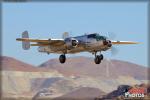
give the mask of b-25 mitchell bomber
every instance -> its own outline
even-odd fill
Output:
[[[95,55],[95,59],[94,60],[96,64],[100,64],[104,57],[103,56],[101,53],[101,51],[105,51],[111,49],[112,47],[112,45],[131,44],[137,44],[137,42],[129,41],[115,41],[107,39],[106,37],[101,35],[97,33],[87,34],[80,36],[73,37],[69,37],[67,32],[64,33],[64,35],[63,39],[33,39],[29,38],[28,32],[26,31],[25,30],[22,34],[22,38],[18,38],[15,40],[20,41],[22,41],[22,46],[24,50],[28,50],[30,47],[31,46],[38,46],[38,51],[40,52],[44,52],[48,54],[51,53],[55,53],[60,54],[60,55],[59,59],[60,63],[65,63],[66,59],[66,54],[71,54],[83,52],[89,52]],[[96,53],[99,52],[99,54]],[[32,44],[29,43],[31,42]]]

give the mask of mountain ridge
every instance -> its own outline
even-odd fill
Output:
[[[109,60],[105,59],[100,63],[102,64],[95,64],[91,58],[83,57],[77,57],[73,58],[68,58],[68,59],[65,64],[60,64],[58,60],[56,59],[51,59],[40,65],[38,66],[41,67],[42,67],[50,69],[54,69],[60,72],[60,73],[67,74],[73,74],[77,75],[79,74],[86,75],[88,74],[92,76],[98,76],[96,75],[105,76],[112,76],[117,77],[119,75],[130,75],[135,77],[136,78],[143,79],[141,78],[147,79],[148,75],[146,75],[148,68],[140,65],[124,61],[116,60]],[[140,71],[142,73],[137,73]],[[102,73],[99,73],[100,72]]]
[[[147,79],[147,72],[148,68],[135,64],[122,61],[114,60],[110,60],[104,59],[101,64],[97,65],[95,64],[91,58],[83,57],[68,58],[66,63],[64,64],[60,64],[58,59],[51,59],[45,62],[38,66],[33,66],[11,57],[1,56],[0,58],[2,66],[2,80],[3,84],[2,93],[3,93],[5,97],[21,97],[19,96],[26,98],[27,96],[31,98],[46,98],[44,97],[52,98],[67,97],[79,95],[80,97],[80,91],[86,97],[87,97],[85,92],[85,95],[84,92],[90,89],[89,94],[93,92],[93,93],[99,91],[99,96],[100,96],[104,93],[103,92],[107,94],[114,90],[120,85],[124,84],[127,85],[131,85],[140,84],[144,82],[145,83]]]

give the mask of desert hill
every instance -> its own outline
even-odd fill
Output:
[[[102,91],[96,88],[86,87],[82,87],[82,88],[75,90],[69,93],[54,99],[52,100],[95,100],[93,99],[97,97],[101,97],[106,94]]]
[[[40,90],[35,91],[34,86],[38,86],[40,84],[40,80],[42,79],[41,84],[47,79],[56,78],[62,77],[62,75],[58,72],[55,70],[43,68],[39,68],[23,62],[11,57],[3,56],[0,57],[1,65],[1,81],[2,89],[1,93],[2,97],[10,97],[19,98],[19,99],[23,97],[31,98]],[[37,80],[39,80],[38,83],[37,82],[36,84]]]
[[[14,58],[5,56],[0,56],[1,66],[2,70],[5,71],[17,71],[28,72],[43,71],[47,71],[47,69],[39,68],[35,66],[28,64]]]
[[[110,60],[104,59],[104,61],[99,65],[94,64],[93,59],[89,58],[83,57],[68,58],[66,63],[64,64],[60,64],[58,60],[59,59],[53,59],[49,60],[38,66],[34,66],[23,62],[11,57],[2,56],[0,57],[1,61],[2,69],[1,73],[2,79],[2,91],[3,97],[14,97],[18,99],[23,98],[33,98],[31,99],[46,98],[50,99],[65,97],[65,98],[74,96],[79,95],[79,97],[85,96],[83,98],[87,96],[84,92],[85,91],[91,90],[88,94],[98,91],[99,95],[100,96],[104,94],[110,93],[114,90],[120,85],[131,85],[140,84],[144,82],[147,82],[147,73],[148,68],[135,64],[127,62],[116,60]],[[94,95],[97,96],[98,94]]]
[[[92,58],[82,57],[77,57],[73,58],[68,58],[65,64],[60,64],[58,60],[57,59],[53,59],[49,60],[46,62],[40,65],[40,67],[45,68],[55,69],[56,70],[65,75],[75,75],[77,76],[84,75],[96,77],[99,76],[106,77],[110,77],[115,78],[121,75],[124,76],[131,76],[137,79],[147,79],[147,68],[139,65],[123,61],[115,60],[110,60],[104,59],[101,64],[95,64]]]

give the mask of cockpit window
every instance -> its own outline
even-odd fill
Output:
[[[96,38],[96,34],[91,34],[87,36],[89,37],[87,38]]]
[[[99,34],[95,33],[93,34],[91,34],[86,37],[91,38],[93,38],[97,40],[97,41],[102,40],[106,40],[106,37],[104,36],[100,36]]]
[[[106,40],[106,37],[102,36],[97,36],[96,39],[97,41],[102,40]]]

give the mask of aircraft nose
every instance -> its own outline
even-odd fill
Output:
[[[103,43],[103,45],[107,45],[109,47],[113,46],[112,45],[111,41],[109,40],[104,40]]]
[[[109,39],[108,41],[108,45],[107,43],[108,47],[109,47],[113,46],[112,45],[111,41]]]
[[[104,40],[103,43],[103,45],[107,45],[108,43],[108,41]]]

